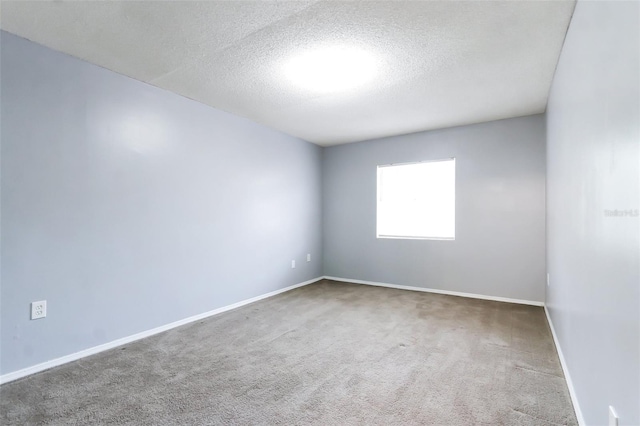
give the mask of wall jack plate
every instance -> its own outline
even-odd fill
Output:
[[[618,426],[618,417],[614,407],[610,406],[609,407],[609,419],[608,426]]]
[[[41,301],[33,302],[31,304],[31,320],[45,318],[47,313],[47,309],[46,300]]]

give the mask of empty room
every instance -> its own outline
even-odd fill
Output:
[[[0,1],[0,423],[4,425],[523,425],[640,426],[640,0],[356,1],[307,0],[285,1]]]

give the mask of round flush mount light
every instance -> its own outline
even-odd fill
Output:
[[[379,65],[375,56],[362,48],[349,46],[336,46],[332,47],[324,47],[306,51],[292,58],[285,63],[284,70],[286,77],[297,87],[319,93],[329,93],[345,91],[360,87],[372,81],[376,76]]]

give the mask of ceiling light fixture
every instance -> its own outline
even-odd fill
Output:
[[[368,51],[357,47],[341,46],[327,47],[308,51],[291,59],[285,64],[284,71],[289,80],[298,87],[318,93],[334,93],[361,87],[372,81],[376,75],[379,67],[379,60]]]

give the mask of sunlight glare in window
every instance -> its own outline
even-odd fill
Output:
[[[377,234],[377,238],[410,238],[455,239],[455,158],[446,160],[396,165],[378,166]]]

